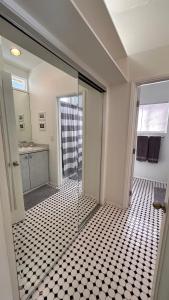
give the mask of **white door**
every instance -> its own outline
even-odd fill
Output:
[[[5,159],[2,134],[2,116],[1,105],[3,97],[2,78],[2,73],[3,65],[1,51],[0,47],[0,257],[2,258],[0,263],[1,267],[0,270],[1,286],[4,290],[3,292],[1,288],[1,299],[9,299],[11,292],[12,294],[11,299],[16,300],[20,299],[19,298],[18,283],[17,279],[16,264],[14,251],[12,231],[11,228],[11,216],[9,194],[7,182],[7,175],[5,163]],[[12,284],[12,290],[10,289]]]
[[[25,214],[22,185],[21,172],[20,168],[18,146],[16,125],[15,112],[13,94],[11,79],[11,75],[7,72],[1,71],[2,79],[2,89],[3,97],[1,97],[0,105],[1,115],[1,119],[3,131],[3,135],[4,147],[6,158],[6,167],[7,171],[9,192],[10,198],[10,202],[12,218],[12,224],[20,221],[24,219]]]

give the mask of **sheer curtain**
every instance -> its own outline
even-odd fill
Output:
[[[160,103],[158,104],[154,104],[140,105],[139,109],[138,126],[137,131],[140,132],[149,132],[166,133],[167,131],[168,120],[169,104],[167,103]]]

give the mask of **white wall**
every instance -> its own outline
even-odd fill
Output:
[[[14,102],[16,113],[16,123],[17,131],[18,141],[31,141],[31,133],[30,112],[29,97],[29,93],[27,93],[17,90],[13,90]],[[4,66],[4,71],[17,76],[25,78],[28,80],[29,74],[30,73],[26,70],[18,66],[12,64],[5,61]],[[25,130],[23,131],[19,130],[19,125],[17,116],[19,115],[17,114],[23,114],[24,112],[25,118]],[[28,87],[29,89],[29,84]]]
[[[14,75],[28,79],[29,75],[29,72],[26,70],[25,70],[18,66],[16,66],[7,62],[5,62],[4,67],[4,69],[5,71]]]
[[[149,103],[150,104],[164,102],[168,102],[169,100],[169,81],[160,81],[158,82],[154,82],[156,83],[142,85],[139,89],[140,89],[140,102],[141,104],[145,104]]]
[[[63,96],[78,93],[78,83],[77,79],[44,62],[33,69],[30,75],[29,80],[30,102],[31,112],[32,134],[32,140],[37,143],[49,145],[49,160],[50,182],[52,185],[56,186],[58,182],[58,173],[57,148],[57,123],[58,119],[57,112],[57,106],[56,102],[58,96]],[[46,112],[46,131],[40,131],[38,125],[38,112]]]
[[[144,178],[151,180],[154,180],[162,182],[167,182],[168,180],[169,170],[168,165],[169,167],[169,123],[168,126],[166,137],[161,140],[161,144],[159,158],[159,162],[156,164],[151,163],[147,162],[143,162],[135,161],[134,174],[135,177]],[[140,104],[147,104],[165,102],[169,101],[169,81],[164,81],[166,82],[161,82],[148,85],[144,85],[140,87]]]
[[[104,152],[105,160],[105,185],[104,187],[105,193],[104,197],[107,203],[113,204],[119,207],[123,207],[124,182],[125,178],[125,170],[127,150],[128,127],[129,117],[130,96],[131,88],[131,84],[122,84],[117,86],[113,87],[108,90],[107,100],[107,114],[105,122],[106,138],[106,148]]]
[[[83,125],[84,131],[84,139],[83,154],[84,164],[83,175],[84,183],[83,190],[85,195],[89,195],[96,199],[96,202],[99,202],[100,192],[100,178],[101,166],[102,132],[102,113],[103,99],[103,95],[94,89],[88,86],[83,84],[83,85],[79,86],[79,90],[83,93],[85,98],[84,111]]]
[[[168,56],[169,50],[169,46],[165,46],[167,47],[162,47],[148,51],[142,52],[128,57],[129,68],[130,78],[131,80],[139,82],[146,82],[144,81],[155,79],[153,80],[165,78],[169,78],[169,61]]]

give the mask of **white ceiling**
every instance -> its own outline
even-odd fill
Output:
[[[80,15],[73,5],[70,0],[28,0],[3,0],[3,3],[9,8],[17,14],[55,46],[92,75],[99,81],[105,84],[114,84],[124,82],[125,78],[110,55],[105,50],[105,49]]]
[[[106,5],[113,22],[117,30],[126,51],[128,55],[130,55],[164,46],[169,45],[169,0],[103,0]]]
[[[25,70],[29,71],[34,68],[41,63],[42,63],[42,60],[14,43],[4,38],[1,39],[2,52],[4,60],[7,62],[17,66]],[[15,48],[14,47],[19,48],[17,49],[21,50],[21,55],[17,57],[12,55],[11,56],[10,50],[11,48]]]

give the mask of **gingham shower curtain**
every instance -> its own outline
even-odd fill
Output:
[[[62,160],[63,174],[65,178],[67,177],[71,178],[73,176],[78,175],[79,170],[82,168],[82,123],[83,113],[82,108],[80,108],[76,105],[61,101],[60,105],[61,109],[61,132],[62,154]]]

